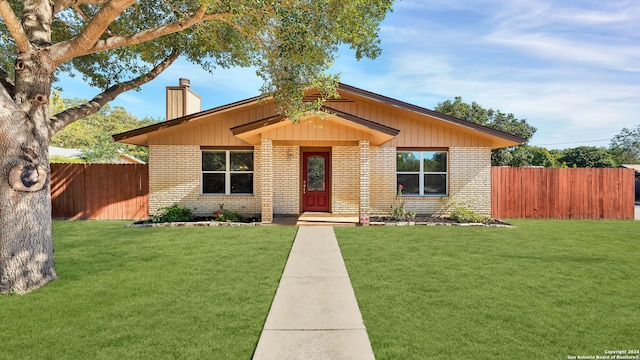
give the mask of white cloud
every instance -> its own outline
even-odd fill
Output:
[[[613,70],[630,71],[636,72],[640,71],[640,48],[623,45],[587,43],[564,38],[553,34],[537,33],[520,33],[509,31],[502,31],[492,33],[484,38],[487,42],[508,46],[544,59],[552,59],[566,61],[574,63],[582,63],[609,68]]]

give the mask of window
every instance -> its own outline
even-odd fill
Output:
[[[417,195],[430,196],[428,195],[443,196],[448,194],[448,176],[447,151],[397,151],[397,186],[402,185],[402,195]]]
[[[253,194],[253,150],[202,150],[202,194],[218,194],[222,195],[245,194]]]

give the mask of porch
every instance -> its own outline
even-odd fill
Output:
[[[305,212],[299,215],[275,215],[271,224],[281,226],[356,226],[359,222],[359,215],[349,215],[335,214],[323,212]]]

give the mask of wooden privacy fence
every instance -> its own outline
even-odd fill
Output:
[[[534,218],[557,219],[634,219],[634,173],[633,169],[615,168],[608,169],[598,168],[579,168],[561,169],[539,168],[516,168],[492,167],[492,216],[496,218]]]
[[[148,165],[130,164],[51,164],[51,180],[52,218],[81,219],[145,219],[148,215],[148,194],[149,190]]]

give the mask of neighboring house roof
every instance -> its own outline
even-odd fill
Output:
[[[145,164],[145,162],[131,155],[125,153],[121,153],[117,159],[114,159],[114,162],[120,164]]]
[[[70,149],[57,147],[53,146],[49,146],[48,150],[49,152],[49,156],[59,156],[69,158],[80,158],[82,155],[82,151],[78,149]]]
[[[640,164],[623,164],[619,166],[626,168],[633,169],[634,169],[636,173],[640,173]]]
[[[49,156],[58,156],[66,158],[82,158],[83,152],[79,149],[70,149],[57,147],[53,146],[49,146]],[[133,156],[124,153],[120,153],[116,159],[112,159],[111,163],[124,164],[145,164],[145,162]]]
[[[367,134],[371,137],[373,145],[381,144],[390,140],[399,134],[400,130],[363,117],[355,115],[343,110],[337,110],[329,106],[334,102],[349,102],[358,101],[373,102],[389,107],[397,109],[413,117],[427,117],[455,127],[465,129],[474,133],[480,133],[491,139],[492,147],[497,148],[522,144],[525,139],[484,126],[443,114],[424,108],[351,86],[340,82],[338,89],[342,99],[328,101],[322,109],[330,115],[326,118],[338,126],[350,127]],[[126,143],[147,146],[149,134],[159,131],[252,106],[273,102],[273,98],[266,99],[258,96],[244,100],[217,107],[160,123],[114,135],[114,140]],[[257,144],[260,133],[288,125],[284,116],[275,115],[230,128],[233,135],[250,144]],[[305,98],[310,101],[316,99],[320,95],[314,91],[308,91]]]

